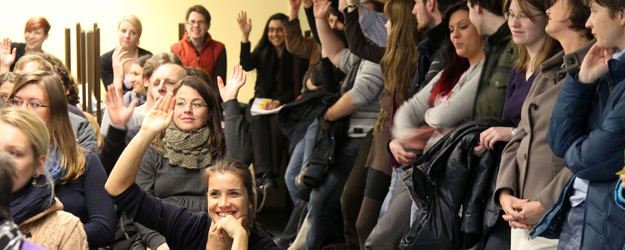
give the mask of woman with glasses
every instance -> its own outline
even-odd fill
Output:
[[[236,98],[227,97],[222,105],[224,112],[225,130],[222,130],[217,98],[212,89],[206,82],[196,77],[185,77],[176,84],[173,90],[174,98],[173,120],[164,131],[160,133],[154,138],[145,138],[144,143],[150,144],[145,154],[138,156],[141,160],[136,180],[137,184],[150,195],[186,208],[192,212],[207,212],[206,190],[202,183],[202,172],[212,166],[218,160],[229,158],[236,159],[249,164],[251,157],[250,142],[245,121],[239,110]],[[155,231],[141,235],[147,247],[151,249],[167,249],[168,245],[163,236]],[[240,66],[232,69],[241,78],[244,74]],[[227,88],[232,88],[238,94],[237,84],[228,82]]]
[[[63,205],[63,210],[71,213],[78,217],[84,225],[90,248],[104,247],[113,243],[116,226],[116,216],[111,198],[104,189],[106,174],[96,154],[80,147],[74,135],[70,121],[65,94],[63,87],[58,77],[50,72],[42,71],[36,71],[20,77],[9,98],[11,104],[29,111],[41,118],[47,126],[50,136],[49,148],[44,167],[49,171],[53,181],[56,195]]]
[[[227,60],[225,46],[220,42],[213,40],[211,36],[208,32],[211,24],[211,17],[208,11],[202,5],[194,5],[187,10],[185,17],[185,26],[186,32],[181,40],[171,46],[171,50],[181,58],[184,66],[190,66],[203,69],[210,75],[213,82],[217,82],[217,77],[226,78]]]
[[[240,63],[245,71],[257,70],[257,80],[255,86],[255,98],[266,98],[272,100],[263,107],[267,110],[271,110],[294,100],[299,94],[301,83],[303,75],[308,66],[307,61],[293,55],[286,49],[284,27],[283,21],[288,17],[280,13],[272,15],[267,21],[261,38],[252,52],[250,52],[251,44],[248,39],[252,28],[251,19],[247,19],[247,13],[242,11],[238,16],[237,20],[243,36],[241,46]],[[250,131],[254,156],[254,166],[255,174],[262,183],[271,187],[277,187],[273,178],[279,174],[281,164],[282,154],[286,149],[287,140],[278,127],[277,114],[252,116],[248,111],[245,116],[250,123]],[[250,103],[251,106],[254,99]]]
[[[132,63],[124,63],[134,61],[138,58],[147,55],[152,55],[151,52],[139,47],[139,42],[142,32],[142,25],[140,20],[135,16],[131,14],[123,17],[119,22],[117,31],[119,43],[118,47],[102,55],[100,59],[101,63],[101,75],[102,81],[106,90],[109,85],[114,84],[118,87],[123,87],[123,93],[133,90],[131,67]],[[114,67],[116,64],[123,65],[123,72],[113,72],[121,67]]]
[[[504,17],[508,20],[508,25],[511,31],[514,44],[516,44],[515,55],[519,58],[510,72],[506,92],[506,98],[502,118],[503,123],[509,125],[504,127],[493,127],[483,132],[480,136],[480,141],[475,150],[477,155],[481,155],[486,150],[493,150],[495,142],[499,141],[506,142],[510,141],[521,118],[521,107],[540,69],[541,64],[554,55],[557,51],[561,50],[560,44],[546,33],[545,29],[548,19],[546,11],[550,6],[550,0],[508,0],[505,5],[508,10],[504,13]]]
[[[566,72],[579,67],[589,50],[595,43],[591,30],[584,26],[591,12],[583,0],[557,0],[546,12],[549,18],[545,31],[562,45],[563,50],[544,62],[523,104],[521,118],[515,134],[507,145],[503,152],[493,200],[505,213],[504,219],[512,230],[512,249],[555,249],[558,245],[558,240],[539,237],[529,240],[529,232],[547,211],[557,206],[556,200],[572,176],[572,172],[564,165],[563,159],[556,156],[548,143],[547,134],[551,122],[555,104],[561,88],[563,89]],[[566,245],[569,241],[562,237],[561,244]],[[565,231],[575,228],[567,225]]]

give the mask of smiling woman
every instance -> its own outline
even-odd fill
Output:
[[[106,190],[112,195],[119,208],[135,221],[162,234],[166,240],[162,244],[172,249],[278,249],[270,238],[259,235],[254,227],[255,197],[252,177],[245,162],[249,160],[249,143],[246,126],[238,108],[236,97],[246,78],[241,67],[235,67],[227,85],[220,79],[219,84],[224,110],[225,130],[222,135],[219,114],[215,111],[216,101],[206,83],[195,77],[186,77],[176,84],[174,91],[159,99],[148,113],[138,133],[128,145],[115,165],[105,186]],[[174,197],[168,194],[184,190],[195,192],[192,198],[187,191],[184,196]],[[157,150],[161,153],[158,163],[147,163]],[[144,174],[151,171],[165,178],[143,178]],[[153,212],[143,213],[139,207],[148,208]],[[202,187],[202,182],[207,183],[208,191]],[[160,244],[149,248],[158,249]],[[149,192],[162,199],[154,198]],[[175,205],[166,201],[179,203]]]
[[[37,16],[35,17],[31,17],[26,23],[24,31],[25,43],[13,43],[6,37],[2,42],[2,47],[7,49],[9,53],[3,53],[0,57],[0,73],[3,73],[14,70],[15,64],[19,59],[27,53],[36,52],[43,52],[42,47],[44,41],[48,39],[49,34],[48,33],[51,27],[48,21],[45,17]]]
[[[272,101],[266,105],[265,109],[274,109],[295,99],[299,94],[299,84],[308,65],[306,61],[291,54],[286,48],[284,26],[283,21],[288,17],[281,13],[273,14],[267,21],[260,40],[252,52],[250,52],[251,44],[248,39],[252,28],[251,19],[247,19],[247,13],[242,11],[237,19],[242,35],[240,63],[244,70],[248,71],[257,70],[257,78],[254,97],[271,99]],[[246,118],[250,123],[250,131],[254,153],[254,169],[260,183],[273,187],[277,187],[273,178],[279,174],[282,156],[286,146],[287,140],[278,127],[277,115],[266,115],[252,116],[250,112],[246,112]],[[273,145],[271,148],[266,145]]]

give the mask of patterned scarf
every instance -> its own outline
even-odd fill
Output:
[[[55,185],[61,182],[63,177],[67,174],[67,170],[63,168],[60,164],[61,164],[61,155],[59,150],[54,151],[54,146],[51,144],[49,148],[49,153],[46,160],[45,165],[46,168],[49,172],[53,180]]]
[[[20,233],[16,224],[9,220],[5,220],[0,222],[0,250],[20,250],[24,238],[21,233]]]
[[[163,140],[163,146],[162,153],[163,157],[169,159],[170,164],[182,167],[188,169],[197,169],[211,165],[211,157],[207,143],[210,131],[206,126],[199,129],[188,132],[181,131],[174,123],[171,123],[165,133]]]

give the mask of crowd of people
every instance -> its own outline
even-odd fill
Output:
[[[29,18],[24,29],[24,44],[4,38],[0,45],[0,145],[0,249],[155,249],[309,249],[491,249],[625,249],[625,153],[625,1],[609,0],[288,0],[291,12],[271,15],[264,24],[260,40],[251,48],[252,21],[244,10],[235,18],[242,33],[240,60],[227,71],[226,46],[210,36],[211,16],[206,8],[198,4],[187,9],[184,36],[167,51],[155,54],[139,46],[143,25],[135,15],[124,15],[118,23],[119,46],[100,56],[106,104],[101,123],[79,108],[78,83],[61,60],[42,50],[52,25],[42,16]],[[281,182],[276,178],[283,178],[293,210],[274,220],[289,220],[277,238],[255,219],[267,195],[274,195]],[[238,101],[238,94],[251,70],[257,71],[254,99]],[[311,35],[302,32],[299,15],[302,4]],[[266,100],[259,108],[254,105],[260,99]]]

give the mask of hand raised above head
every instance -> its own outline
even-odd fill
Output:
[[[0,46],[0,64],[5,67],[9,67],[14,63],[16,56],[16,48],[12,49],[11,50],[12,42],[9,38],[4,38],[1,43]]]
[[[218,85],[220,94],[224,103],[230,100],[237,99],[238,93],[241,87],[245,84],[246,80],[246,75],[242,68],[238,63],[233,66],[231,74],[229,79],[225,85],[222,78],[218,76]]]
[[[290,5],[292,9],[299,9],[300,5],[301,7],[302,0],[289,0]]]
[[[247,13],[245,11],[241,11],[241,13],[239,13],[237,18],[237,22],[239,25],[240,29],[245,37],[249,37],[252,27],[252,22],[251,18],[248,19],[247,17]]]
[[[141,131],[147,131],[156,134],[161,132],[165,130],[171,123],[173,119],[175,101],[173,93],[168,93],[163,97],[159,98],[154,105],[148,112],[145,117],[141,127]]]
[[[134,109],[138,102],[138,100],[133,100],[127,108],[123,101],[123,92],[121,88],[113,85],[109,85],[105,98],[107,106],[106,110],[107,110],[112,125],[118,127],[125,128],[134,110]]]
[[[114,77],[118,80],[113,82],[115,82],[119,85],[123,84],[123,80],[125,76],[125,70],[124,68],[126,63],[132,61],[132,58],[124,58],[128,51],[124,51],[122,47],[120,46],[114,50],[112,57],[112,65]],[[120,87],[122,86],[117,86]]]
[[[331,2],[328,0],[318,0],[314,2],[314,15],[316,19],[325,19],[328,17],[328,13],[331,5]]]

